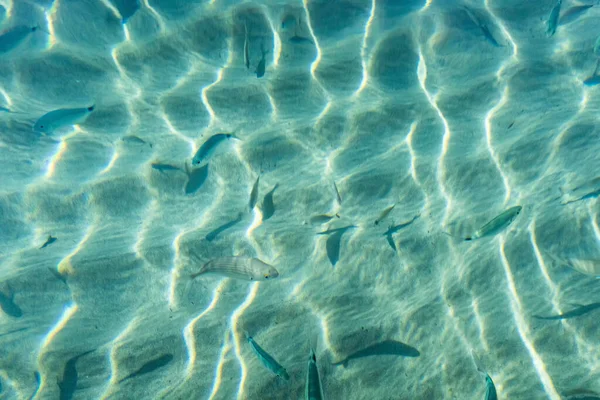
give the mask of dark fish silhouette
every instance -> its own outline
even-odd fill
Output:
[[[33,400],[37,394],[39,390],[41,383],[41,376],[38,370],[34,372],[34,377],[36,381],[37,385],[36,388],[32,394],[29,398],[29,400]]]
[[[55,268],[51,267],[47,267],[47,268],[51,274],[59,280],[66,284],[67,284],[67,276],[66,274],[62,274]]]
[[[341,243],[341,239],[343,235],[347,230],[356,227],[353,225],[332,229],[317,233],[319,235],[330,234],[326,242],[326,249],[328,257],[333,267],[335,266],[339,260]]]
[[[260,175],[259,175],[256,180],[252,188],[249,201],[249,209],[251,213],[257,202],[259,191],[259,183]]]
[[[584,5],[580,5],[574,6],[566,10],[560,17],[558,22],[558,26],[568,24],[578,19],[581,15],[592,7],[593,7],[593,4],[588,4]]]
[[[489,29],[486,23],[482,21],[482,19],[477,16],[469,7],[463,6],[463,8],[466,12],[475,25],[477,25],[485,37],[490,43],[496,47],[502,47],[496,40]]]
[[[593,303],[586,305],[580,305],[576,308],[570,311],[563,314],[551,316],[545,316],[547,317],[535,315],[533,317],[538,319],[551,320],[556,320],[572,318],[580,316],[590,312],[596,309],[600,308],[600,303]]]
[[[40,248],[41,249],[42,249],[50,245],[56,241],[57,239],[57,238],[50,235],[49,235],[46,241]]]
[[[187,181],[184,189],[186,195],[195,193],[204,183],[206,181],[208,174],[208,163],[198,168],[193,169],[189,171],[186,163],[186,172],[188,176],[188,180]]]
[[[410,221],[396,225],[390,225],[387,231],[382,235],[386,236],[386,239],[391,248],[395,251],[397,251],[397,249],[394,241],[392,235],[402,229],[408,226],[414,222],[418,217],[419,219],[420,214],[414,217]]]
[[[321,232],[318,232],[317,235],[326,235],[335,233],[341,231],[345,231],[349,229],[357,227],[354,225],[348,225],[348,226],[337,228],[329,229],[325,231]]]
[[[263,46],[261,46],[261,51],[262,55],[261,59],[258,64],[255,71],[257,78],[261,78],[265,75],[266,65],[266,54],[267,56],[268,52],[266,49],[265,51]]]
[[[211,241],[217,238],[217,236],[226,230],[232,227],[241,221],[242,219],[243,214],[241,212],[236,219],[228,222],[220,226],[206,235],[205,239],[210,242]]]
[[[168,164],[156,163],[152,163],[151,166],[154,169],[162,173],[166,171],[171,171],[180,170],[180,168],[179,167]]]
[[[71,400],[73,397],[73,395],[77,388],[78,374],[76,366],[78,359],[94,351],[90,350],[69,359],[65,365],[63,373],[62,380],[57,379],[57,383],[59,387],[59,400]]]
[[[266,194],[263,200],[262,207],[262,220],[265,221],[272,217],[275,211],[275,208],[273,200],[274,191],[278,188],[279,184],[276,184],[271,191]]]
[[[386,340],[369,346],[350,355],[344,359],[337,362],[332,363],[332,365],[342,365],[346,368],[350,360],[354,360],[365,357],[384,355],[395,355],[407,357],[419,357],[420,353],[417,349],[409,345],[393,340]]]
[[[131,18],[140,8],[140,0],[112,0],[122,17],[122,24],[126,24]]]
[[[333,185],[335,191],[337,203],[341,206],[342,204],[342,199],[340,195],[339,191],[335,182],[334,180]]]
[[[152,372],[169,364],[174,358],[172,354],[164,354],[164,355],[149,361],[143,365],[141,368],[127,376],[118,382],[121,383],[127,380]]]
[[[11,287],[7,284],[8,294],[6,294],[0,291],[0,307],[3,311],[3,312],[12,317],[17,318],[22,317],[23,313],[19,306],[14,302],[14,293]]]

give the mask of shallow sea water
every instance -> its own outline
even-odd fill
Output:
[[[500,399],[600,399],[600,309],[561,320],[540,320],[598,302],[600,267],[598,193],[600,89],[593,84],[600,5],[562,19],[554,35],[545,33],[555,1],[345,0],[268,1],[198,0],[1,0],[1,33],[19,26],[33,28],[18,41],[0,35],[0,399],[303,399],[310,348],[314,346],[325,399],[485,399],[486,379],[475,367],[472,352],[494,382]],[[208,260],[231,256],[255,257],[276,267],[280,277],[258,283],[209,274],[190,279]],[[93,111],[53,132],[35,131],[36,120],[52,110],[93,107]],[[521,204],[521,214],[496,234],[469,241],[464,240],[508,208]],[[291,376],[287,382],[262,366],[243,334],[247,331]],[[406,344],[403,354],[372,354],[337,366],[337,362],[369,346],[394,341]],[[204,163],[192,165],[194,154],[209,137],[222,132],[234,133]],[[250,193],[259,175],[257,206],[249,211]],[[563,0],[561,18],[574,6],[586,4]],[[310,219],[324,213],[333,217],[324,224]],[[316,233],[354,225],[349,229],[321,235]],[[272,207],[263,199],[272,189]],[[249,67],[244,66],[247,37]],[[264,59],[264,77],[256,76]]]

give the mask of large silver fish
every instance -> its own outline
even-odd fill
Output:
[[[515,206],[508,209],[484,225],[480,228],[471,236],[465,238],[466,242],[467,241],[473,240],[488,236],[493,236],[499,233],[510,225],[516,218],[520,213],[522,209],[522,206]]]
[[[88,116],[88,115],[94,111],[95,107],[93,104],[92,106],[83,108],[59,109],[47,113],[38,119],[34,125],[33,130],[39,133],[51,133],[56,130],[66,126],[76,125],[83,122]]]
[[[279,275],[278,271],[272,266],[258,259],[247,257],[240,256],[236,257],[222,257],[213,259],[203,265],[199,271],[191,275],[192,279],[204,274],[215,274],[241,280],[252,281],[263,281],[277,278]]]

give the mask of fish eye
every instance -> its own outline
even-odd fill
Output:
[[[270,276],[268,275],[263,276],[266,278],[264,279],[269,279]]]

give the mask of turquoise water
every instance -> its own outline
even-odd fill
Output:
[[[2,399],[303,399],[311,348],[315,353],[325,399],[485,399],[487,373],[501,399],[600,399],[600,355],[597,308],[600,268],[598,205],[600,163],[597,121],[600,106],[597,71],[600,6],[572,9],[585,3],[563,0],[554,35],[549,27],[556,1],[321,0],[317,1],[49,0],[2,0],[0,10],[0,378]],[[251,281],[213,273],[192,278],[207,262],[233,256],[260,259],[279,271],[274,279]],[[270,372],[246,337],[246,333],[289,374]],[[218,132],[234,134],[209,149],[200,147]],[[250,207],[251,191],[257,186],[256,207]],[[515,215],[502,214],[516,205],[523,208]]]

